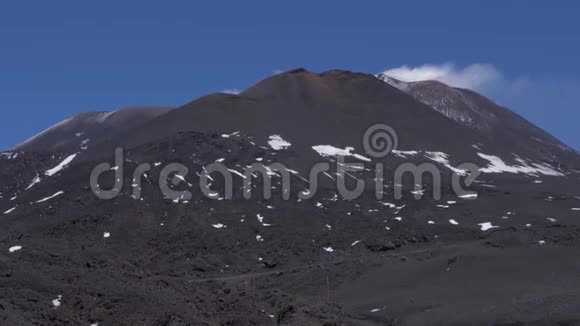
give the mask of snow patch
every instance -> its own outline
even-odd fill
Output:
[[[49,200],[59,196],[65,193],[62,191],[60,191],[48,197],[42,199],[35,202],[36,203],[38,204],[39,203],[45,202]]]
[[[17,153],[19,152],[2,152],[4,153],[0,153],[0,158],[5,157],[10,160],[13,159],[17,158],[19,154]]]
[[[221,137],[226,138],[234,137],[235,136],[241,133],[238,131],[235,132],[230,134],[222,134]]]
[[[87,150],[88,148],[88,144],[90,141],[90,139],[85,139],[81,142],[80,146],[81,150]]]
[[[229,169],[228,167],[228,171],[233,173],[239,176],[244,179],[248,178],[245,175],[238,171],[234,169]]]
[[[17,207],[17,206],[14,207],[8,210],[3,213],[5,215],[9,214],[14,211]]]
[[[257,218],[259,222],[262,226],[267,227],[272,226],[272,224],[264,223],[264,221],[265,217],[260,214],[257,214]]]
[[[277,150],[284,150],[288,148],[292,145],[291,143],[285,140],[279,135],[270,135],[268,143],[272,149]]]
[[[114,110],[116,111],[105,112],[101,113],[97,120],[99,123],[103,123],[111,116],[119,110]]]
[[[476,199],[478,198],[478,194],[477,193],[474,193],[470,194],[460,195],[459,198],[466,199]]]
[[[411,194],[418,196],[423,196],[425,192],[425,190],[421,190],[423,189],[419,190],[411,191]]]
[[[66,158],[60,163],[55,167],[46,171],[45,174],[47,176],[52,176],[61,171],[62,170],[75,159],[78,154],[79,153],[76,153],[71,155]]]
[[[22,246],[13,246],[9,248],[9,252],[12,253],[17,252],[15,251],[20,251],[22,248]]]
[[[61,306],[62,296],[63,295],[58,295],[58,297],[56,299],[52,300],[52,305],[56,308],[60,307]]]
[[[312,147],[318,154],[324,157],[333,156],[351,156],[356,158],[360,160],[369,162],[372,160],[362,155],[351,153],[355,149],[352,147],[346,147],[345,149],[341,149],[330,145],[317,145]]]
[[[478,153],[479,156],[489,162],[488,166],[484,168],[480,168],[480,171],[484,173],[512,173],[516,174],[520,173],[535,176],[541,174],[551,176],[565,176],[562,172],[556,170],[550,166],[544,163],[539,163],[527,162],[523,159],[517,158],[517,161],[522,165],[508,165],[500,158],[496,156]]]
[[[414,156],[419,154],[419,152],[417,151],[406,151],[396,150],[392,150],[392,153],[396,156],[403,158],[407,158],[409,156]]]
[[[25,187],[25,190],[29,190],[31,188],[35,185],[41,182],[41,179],[37,174],[34,179],[32,181],[27,187],[26,189]]]
[[[468,174],[466,170],[459,169],[451,165],[449,161],[449,155],[445,153],[441,152],[425,152],[425,156],[429,159],[442,165],[446,167],[458,175],[464,176]]]
[[[494,228],[498,228],[498,226],[493,226],[491,222],[483,222],[485,223],[481,223],[477,224],[481,227],[481,231],[486,231]]]

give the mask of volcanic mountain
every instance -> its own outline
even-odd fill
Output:
[[[488,99],[470,90],[450,87],[437,81],[403,82],[383,74],[378,74],[378,78],[408,94],[419,101],[431,107],[447,117],[471,128],[480,131],[481,136],[491,141],[506,142],[514,148],[525,147],[530,151],[535,151],[537,155],[544,155],[548,157],[575,157],[576,151],[508,109],[499,106]]]
[[[230,133],[237,132],[254,137],[258,143],[265,145],[271,135],[278,135],[306,153],[313,145],[328,144],[342,148],[349,146],[361,152],[362,137],[366,129],[375,124],[388,124],[398,133],[400,150],[441,151],[449,154],[458,161],[477,160],[476,150],[500,157],[506,162],[515,163],[519,157],[534,163],[547,162],[565,166],[577,165],[579,155],[572,149],[511,111],[470,90],[453,88],[436,81],[405,83],[383,75],[376,76],[337,70],[318,74],[299,69],[271,77],[238,94],[211,94],[175,109],[159,108],[135,108],[117,111],[84,114],[63,122],[13,149],[27,151],[76,151],[88,141],[100,151],[118,146],[129,148],[166,138],[178,132],[196,131]]]
[[[61,151],[68,152],[87,148],[89,144],[101,142],[108,138],[138,126],[171,110],[171,108],[151,107],[133,107],[112,111],[107,111],[84,113],[63,121],[33,137],[15,146],[11,151],[40,152],[56,152]]]
[[[580,284],[577,277],[580,236],[580,158],[577,152],[511,111],[470,90],[454,88],[435,81],[407,83],[385,76],[337,70],[319,73],[298,69],[266,78],[239,94],[210,94],[176,108],[138,108],[83,114],[63,122],[0,155],[0,320],[6,325],[271,325],[522,325],[580,324]],[[400,166],[427,164],[438,168],[442,178],[393,178]],[[337,183],[344,178],[351,190],[358,180],[366,184],[359,196],[345,199]],[[89,178],[96,167],[108,162],[97,189]],[[103,200],[100,191],[114,185],[123,184],[114,198]],[[314,176],[309,172],[319,162],[330,168]],[[258,163],[266,174],[255,178],[249,169]],[[167,168],[178,164],[188,169],[167,172]],[[169,196],[162,183],[182,195]],[[271,198],[261,195],[264,186],[272,190]],[[455,179],[469,194],[457,193]],[[462,163],[468,163],[478,168],[468,172]],[[284,172],[290,174],[290,188],[286,187]],[[123,149],[123,156],[115,158],[115,149]],[[345,174],[340,172],[345,165],[354,168]],[[381,132],[376,140],[368,130]],[[278,162],[286,171],[272,169]],[[222,171],[207,172],[217,165]],[[378,198],[376,187],[385,191]]]

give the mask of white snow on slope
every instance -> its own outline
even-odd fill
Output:
[[[58,297],[56,299],[52,300],[52,305],[56,308],[60,307],[61,305],[62,295],[58,295]]]
[[[108,118],[118,111],[119,110],[114,110],[116,111],[104,112],[99,114],[99,117],[97,117],[97,121],[100,123],[104,123]]]
[[[453,167],[450,163],[449,160],[449,155],[445,153],[441,152],[425,152],[425,156],[429,159],[438,163],[439,163],[444,166],[451,170],[458,175],[459,175],[463,176],[467,174],[467,171]]]
[[[84,150],[88,149],[88,144],[90,141],[90,139],[85,139],[81,142],[80,146],[81,150]]]
[[[10,160],[12,159],[16,159],[18,157],[19,153],[17,152],[2,152],[4,153],[0,153],[0,158],[5,157]]]
[[[481,223],[477,224],[481,227],[481,231],[486,231],[494,228],[498,228],[498,226],[493,226],[491,222],[483,222],[485,223]]]
[[[61,171],[62,170],[75,159],[78,154],[79,153],[76,153],[71,155],[66,158],[60,163],[55,167],[46,171],[45,174],[47,176],[52,176]]]
[[[221,137],[226,138],[228,138],[236,136],[241,132],[237,131],[236,132],[229,134],[222,134]]]
[[[474,193],[470,194],[460,195],[459,198],[466,199],[476,199],[478,198],[478,194],[477,193]]]
[[[370,162],[372,160],[362,155],[351,153],[355,149],[352,147],[346,147],[345,149],[341,149],[330,145],[317,145],[312,147],[318,154],[324,157],[333,156],[351,156],[361,160]]]
[[[41,203],[47,201],[63,194],[65,193],[62,191],[60,191],[56,193],[48,197],[47,197],[35,202],[36,203]]]
[[[244,179],[248,178],[245,175],[238,171],[234,169],[229,169],[228,167],[228,171],[229,171],[239,176]]]
[[[31,188],[35,185],[39,183],[40,183],[41,180],[39,176],[37,174],[34,179],[32,181],[26,189],[25,187],[25,190],[29,190]]]
[[[410,150],[406,151],[396,150],[392,150],[392,153],[396,156],[403,158],[407,158],[407,156],[414,156],[420,153],[418,151]]]
[[[275,150],[283,150],[289,148],[291,145],[291,143],[285,140],[279,135],[271,135],[269,138],[268,144]]]
[[[260,214],[257,214],[257,218],[260,224],[265,227],[269,227],[273,225],[272,224],[264,223],[264,219],[265,217]]]
[[[521,165],[509,165],[505,163],[502,159],[496,156],[478,153],[478,157],[479,156],[489,162],[488,166],[484,168],[480,168],[480,171],[484,173],[513,173],[517,174],[520,173],[529,175],[536,176],[540,174],[551,176],[564,176],[564,174],[556,170],[548,165],[544,163],[535,163],[531,162],[529,163],[519,158],[518,161]]]
[[[14,211],[17,207],[14,207],[4,212],[4,216],[5,215],[9,214]]]

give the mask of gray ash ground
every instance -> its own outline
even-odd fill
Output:
[[[376,200],[371,192],[353,201],[336,200],[328,188],[309,201],[283,200],[278,192],[269,201],[237,199],[220,201],[204,198],[198,190],[189,203],[175,203],[162,197],[154,184],[159,170],[153,170],[144,188],[143,201],[133,200],[128,186],[121,196],[109,201],[98,200],[88,187],[89,168],[97,163],[88,161],[63,170],[62,175],[46,178],[28,190],[20,192],[17,199],[2,198],[2,208],[16,205],[17,209],[2,216],[0,288],[0,317],[5,325],[277,325],[368,325],[459,324],[576,323],[575,312],[580,304],[577,260],[580,230],[574,221],[580,217],[571,210],[566,216],[551,213],[567,206],[580,206],[580,200],[564,196],[565,190],[550,195],[555,199],[547,202],[546,184],[528,184],[538,190],[521,192],[516,187],[497,185],[492,192],[481,187],[479,200],[456,199],[448,208],[437,207],[452,197],[448,193],[440,203],[425,199],[416,202],[409,192],[391,208]],[[179,158],[195,172],[205,163],[221,158],[232,167],[245,166],[259,157],[271,162],[279,153],[253,145],[246,139],[231,140],[205,134],[189,133],[127,154],[126,170],[140,162],[168,162]],[[9,161],[11,167],[28,173],[12,173],[15,180],[29,179],[58,163],[60,158],[46,159],[45,165],[32,165],[25,154]],[[499,227],[483,232],[476,222],[490,221]],[[64,194],[42,203],[30,204],[59,190]],[[193,171],[187,179],[193,184],[199,181]],[[555,223],[545,219],[550,216],[559,216]],[[21,246],[20,251],[8,252],[12,246]],[[527,196],[536,198],[521,204]],[[459,225],[450,224],[451,216]]]
[[[492,140],[448,119],[400,91],[365,75],[337,71],[316,75],[299,70],[268,79],[238,96],[218,95],[206,97],[165,114],[148,116],[144,125],[123,135],[116,133],[110,139],[92,140],[88,147],[69,140],[50,152],[16,151],[0,154],[0,325],[522,325],[580,325],[580,177],[577,154],[561,148],[517,144],[528,136],[495,146]],[[425,150],[446,151],[452,164],[473,160],[485,167],[487,163],[477,152],[501,155],[507,164],[516,165],[504,156],[516,152],[563,173],[557,177],[538,173],[485,173],[469,189],[479,194],[476,200],[456,196],[450,185],[451,170],[443,164],[442,199],[433,201],[430,180],[424,182],[425,197],[413,199],[413,183],[405,179],[403,199],[393,200],[394,180],[385,180],[385,199],[377,200],[371,187],[355,200],[342,200],[328,177],[313,198],[301,201],[296,194],[309,186],[307,168],[318,162],[336,163],[336,157],[317,155],[313,145],[331,144],[341,148],[358,143],[360,134],[318,112],[316,121],[305,120],[302,114],[325,103],[340,104],[339,109],[358,129],[371,125],[382,106],[366,106],[371,118],[348,111],[369,95],[378,103],[384,101],[402,106],[389,113],[399,114],[390,121],[419,153],[392,155],[383,162],[390,173],[401,162],[423,163],[430,160]],[[291,199],[283,200],[280,178],[274,177],[272,199],[260,198],[263,178],[253,184],[253,199],[243,199],[242,178],[234,174],[234,199],[206,198],[199,187],[200,173],[206,165],[217,161],[240,173],[250,164],[282,162],[293,169]],[[92,168],[103,162],[113,163],[113,150],[116,143],[125,144],[123,192],[112,200],[100,200],[92,191],[88,180]],[[176,161],[185,165],[191,171],[173,188],[192,191],[192,199],[174,201],[163,197],[158,185],[161,168]],[[150,163],[153,168],[143,180],[142,201],[132,198],[133,171],[140,163]],[[268,126],[257,120],[252,110],[274,107],[270,102],[296,105],[295,111],[267,112]],[[267,136],[279,134],[293,144],[285,150],[276,150],[267,145]],[[419,116],[425,119],[420,123],[441,129],[441,133],[416,135],[411,127]],[[238,105],[249,108],[251,114],[222,122],[223,113]],[[364,162],[367,169],[353,174],[372,185],[374,177],[373,162]],[[49,139],[37,139],[31,144],[58,143],[63,130],[53,130]],[[223,178],[213,174],[212,190],[221,191],[224,185]],[[101,179],[104,188],[114,182],[113,170]],[[218,111],[199,111],[205,104]],[[324,125],[319,135],[311,126]],[[65,132],[79,133],[72,124]],[[93,127],[95,137],[104,135]],[[525,129],[519,121],[518,133]]]

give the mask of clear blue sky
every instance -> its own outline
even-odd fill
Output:
[[[576,148],[580,149],[580,137],[577,130],[580,119],[580,26],[578,19],[580,4],[573,1],[552,2],[528,1],[286,1],[203,1],[108,1],[22,1],[0,2],[0,106],[2,114],[0,149],[5,149],[66,118],[83,111],[106,110],[135,105],[178,105],[205,94],[226,89],[242,89],[278,70],[302,67],[316,71],[338,68],[374,73],[403,65],[414,66],[452,62],[459,68],[476,63],[489,63],[502,73],[501,89],[496,88],[487,94],[555,135]]]

